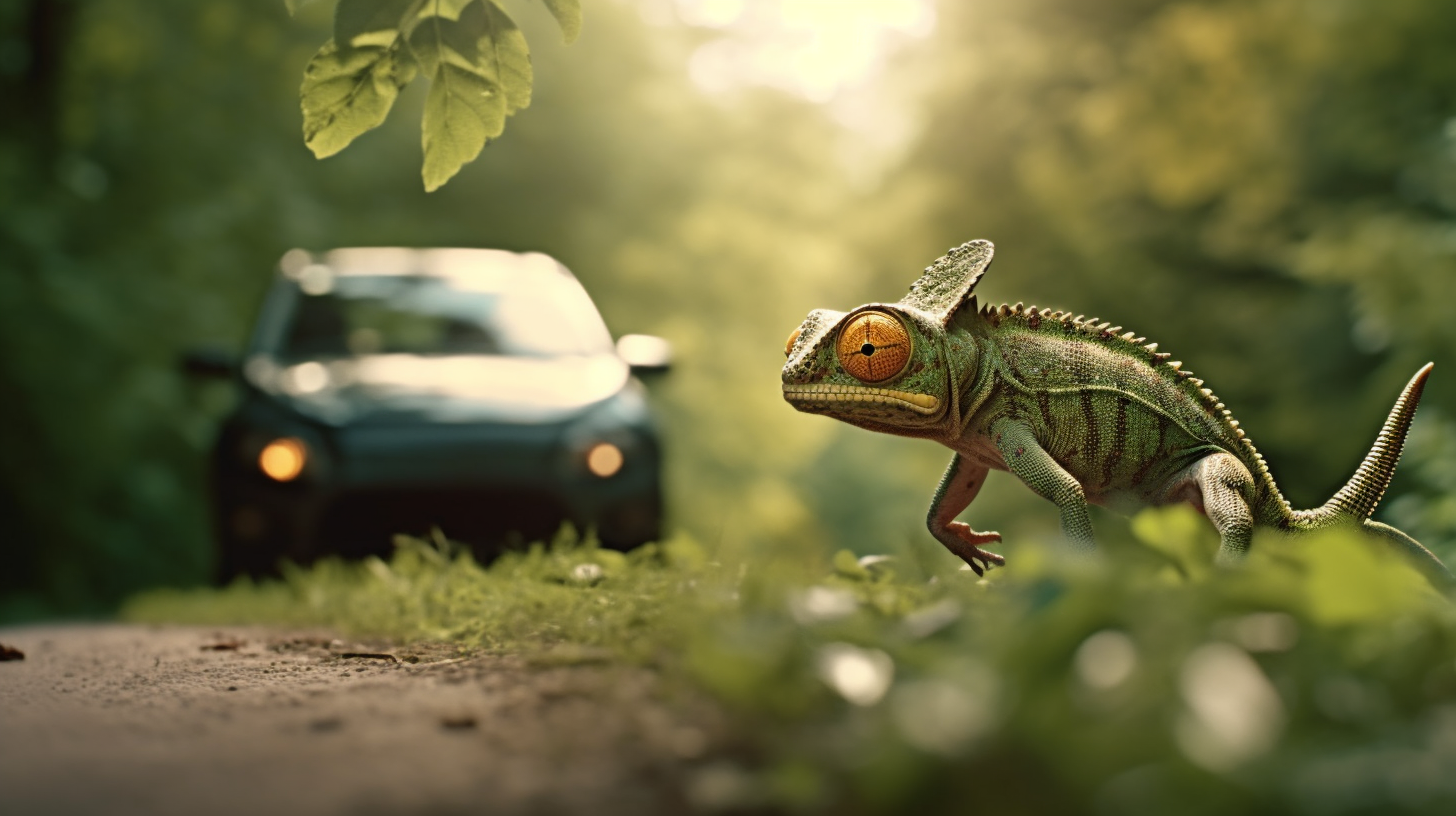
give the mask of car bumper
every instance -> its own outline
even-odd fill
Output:
[[[296,482],[278,483],[246,468],[222,468],[218,473],[216,520],[222,551],[221,576],[270,572],[281,558],[304,564],[326,555],[353,557],[389,554],[395,534],[426,535],[438,527],[448,538],[469,544],[481,558],[488,558],[503,548],[550,538],[564,521],[595,531],[604,545],[625,548],[658,538],[662,511],[659,453],[652,438],[631,439],[622,469],[606,479],[587,471],[580,447],[562,440],[559,429],[453,429],[421,428],[359,431],[341,435],[327,448],[315,440],[319,464]]]

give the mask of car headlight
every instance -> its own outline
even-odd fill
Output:
[[[625,457],[622,450],[616,445],[609,442],[598,442],[589,449],[586,454],[586,462],[588,470],[594,475],[603,478],[610,478],[621,470],[625,462]]]
[[[277,482],[289,482],[297,478],[303,471],[309,460],[308,448],[302,440],[295,437],[276,438],[264,446],[257,459],[257,465],[264,474]]]

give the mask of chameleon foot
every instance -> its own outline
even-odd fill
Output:
[[[984,550],[977,545],[1002,541],[1001,536],[998,532],[976,532],[967,524],[960,522],[952,522],[946,526],[947,537],[941,540],[952,552],[966,562],[978,576],[983,576],[986,570],[993,566],[1004,566],[1005,558],[998,554]]]

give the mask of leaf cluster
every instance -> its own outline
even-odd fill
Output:
[[[438,189],[480,153],[486,143],[502,134],[507,117],[530,105],[533,77],[531,61],[525,37],[509,15],[494,0],[339,0],[335,10],[333,36],[308,63],[300,91],[305,143],[319,159],[331,156],[346,148],[354,139],[384,122],[403,88],[421,75],[429,84],[423,115],[423,178],[426,191]],[[581,16],[578,0],[543,0],[570,44],[580,34]]]

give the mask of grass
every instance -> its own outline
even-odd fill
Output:
[[[1214,542],[1202,518],[1180,509],[1144,512],[1133,521],[1134,540],[1108,543],[1099,559],[1072,559],[1057,548],[1017,545],[1007,567],[981,579],[968,572],[838,554],[818,560],[716,560],[688,538],[679,538],[622,555],[566,535],[482,567],[444,542],[401,539],[393,559],[289,569],[283,580],[212,590],[154,592],[132,600],[124,615],[145,622],[325,624],[358,635],[450,641],[468,648],[563,656],[607,652],[708,692],[733,714],[741,750],[699,767],[696,801],[708,809],[852,813],[932,812],[1165,814],[1170,813],[1451,813],[1456,800],[1456,609],[1408,566],[1352,532],[1297,539],[1261,538],[1242,568],[1216,571],[1210,565]]]

